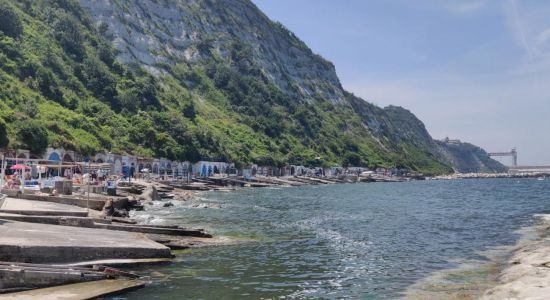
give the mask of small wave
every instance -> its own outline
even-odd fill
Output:
[[[295,222],[292,226],[294,226],[301,230],[305,230],[313,232],[319,238],[328,242],[329,246],[340,252],[355,252],[358,250],[365,250],[372,245],[366,241],[362,241],[353,239],[344,235],[340,232],[332,229],[324,228],[322,223],[329,222],[334,222],[334,217],[330,216],[324,216],[322,217],[316,217]]]
[[[350,286],[357,287],[361,285],[355,282],[359,278],[365,278],[369,271],[367,262],[365,259],[369,249],[373,245],[368,241],[356,240],[346,236],[336,230],[325,228],[326,223],[333,223],[335,219],[334,216],[326,215],[298,221],[288,224],[279,224],[279,226],[311,232],[320,240],[325,242],[328,247],[332,248],[332,255],[336,255],[340,259],[335,261],[336,265],[323,276],[327,279],[311,282],[305,282],[299,285],[301,289],[290,294],[284,299],[324,298],[329,295],[333,298],[345,299],[350,298],[339,292]]]
[[[255,205],[253,207],[254,210],[263,211],[271,211],[274,210],[263,206]]]

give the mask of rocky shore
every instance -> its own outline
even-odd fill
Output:
[[[530,229],[539,237],[533,240],[525,240],[521,241],[514,247],[512,256],[498,278],[498,285],[485,292],[481,299],[486,300],[518,299],[543,300],[550,298],[550,234],[548,233],[550,229],[550,215],[540,215],[542,222]]]
[[[10,196],[3,196],[0,202],[0,280],[0,299],[17,295],[10,292],[32,289],[36,295],[41,295],[40,289],[52,286],[58,286],[54,290],[62,293],[64,285],[74,290],[74,284],[110,280],[123,280],[120,286],[143,286],[140,277],[149,275],[123,272],[124,266],[146,263],[169,263],[173,257],[172,250],[219,245],[231,242],[222,237],[213,237],[202,229],[180,227],[176,224],[157,224],[154,220],[141,222],[132,218],[131,210],[145,210],[151,204],[164,206],[168,210],[177,201],[191,200],[200,191],[231,190],[247,187],[297,187],[307,185],[326,185],[353,182],[394,182],[401,178],[365,177],[320,178],[314,177],[298,176],[293,177],[256,177],[251,179],[219,177],[196,179],[191,182],[179,181],[149,181],[119,182],[116,197],[97,194],[86,195],[79,191],[70,196],[65,195],[53,196],[39,193],[21,194],[6,191]],[[470,287],[477,298],[486,290],[482,299],[544,299],[550,292],[550,237],[547,233],[550,228],[550,215],[541,216],[542,223],[533,228],[539,238],[535,240],[524,240],[515,247],[514,253],[498,278],[498,285],[482,283],[477,287]],[[417,289],[414,299],[430,299],[430,297],[421,297]],[[116,266],[123,269],[111,269]],[[475,299],[465,297],[459,299]]]
[[[77,299],[92,298],[109,294],[143,286],[145,282],[138,278],[148,274],[136,274],[113,268],[139,264],[168,263],[173,259],[172,250],[217,245],[225,241],[213,237],[202,229],[184,228],[174,224],[153,225],[140,223],[130,217],[130,211],[144,209],[147,203],[157,201],[169,204],[173,201],[187,201],[196,192],[177,189],[160,182],[144,182],[121,183],[116,195],[86,193],[86,188],[81,187],[70,195],[54,195],[37,191],[2,190],[0,197],[0,299]],[[81,290],[79,285],[103,287],[92,293],[82,291],[65,298],[68,293]]]
[[[98,282],[98,286],[111,286],[106,290],[109,294],[144,285],[140,278],[149,274],[136,274],[113,268],[131,266],[138,264],[169,263],[173,257],[173,250],[211,246],[230,243],[225,237],[214,237],[202,229],[181,227],[177,224],[158,224],[153,220],[141,221],[131,218],[133,210],[146,210],[149,205],[162,205],[168,211],[175,201],[186,201],[192,199],[199,191],[230,190],[247,187],[261,188],[279,186],[291,187],[295,186],[335,184],[361,181],[359,177],[321,178],[301,176],[289,177],[262,177],[246,178],[221,177],[197,178],[191,181],[145,180],[118,183],[116,193],[108,195],[102,193],[100,188],[76,187],[72,195],[60,195],[36,191],[2,190],[0,201],[0,299],[24,298],[39,299],[52,291],[62,294],[79,288],[78,284],[88,285],[92,282]],[[121,284],[107,284],[117,279]]]

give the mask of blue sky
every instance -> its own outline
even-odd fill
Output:
[[[313,51],[333,62],[345,89],[381,106],[392,104],[407,107],[422,120],[434,138],[451,137],[474,143],[490,151],[505,151],[517,146],[520,164],[550,164],[550,0],[474,0],[454,1],[432,0],[417,1],[401,0],[252,0],[270,18],[281,22],[309,45]]]

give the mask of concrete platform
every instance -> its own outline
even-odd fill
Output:
[[[26,264],[0,263],[0,292],[19,290],[24,290],[34,288],[41,288],[59,285],[98,280],[112,279],[114,277],[107,273],[103,272],[99,272],[91,269],[64,267],[58,267],[50,265]]]
[[[170,248],[148,239],[142,234],[108,230],[20,222],[4,220],[0,220],[0,261],[6,261],[32,263],[71,263],[96,260],[111,259],[171,258]]]
[[[120,223],[111,221],[107,219],[103,219],[87,217],[59,216],[54,216],[50,215],[46,216],[40,215],[25,215],[0,212],[0,219],[21,222],[46,224],[55,225],[80,227],[132,232],[136,233],[155,234],[161,234],[179,236],[189,236],[211,238],[210,234],[205,233],[203,229],[188,229],[175,226],[171,227],[165,227]]]
[[[73,267],[91,267],[99,265],[105,265],[113,267],[117,266],[118,267],[128,267],[153,264],[171,263],[173,260],[173,258],[145,258],[143,259],[109,259],[103,260],[87,261],[62,265],[58,266]]]
[[[88,210],[70,205],[49,202],[20,199],[7,197],[4,200],[0,209],[1,213],[28,215],[55,216],[65,216],[84,217],[88,216]]]
[[[33,215],[29,215],[13,214],[0,212],[0,219],[14,221],[55,225],[95,228],[95,223],[105,223],[109,224],[112,222],[106,219],[86,217],[60,216],[51,216]]]
[[[76,195],[66,196],[52,196],[41,194],[17,194],[10,197],[14,198],[38,201],[50,202],[69,205],[73,206],[77,206],[83,208],[88,208],[101,211],[103,208],[107,199],[98,195],[92,195],[88,200],[88,197],[80,196]],[[109,197],[117,201],[118,201],[119,197]]]
[[[101,280],[99,281],[80,283],[53,287],[0,295],[1,300],[9,299],[26,300],[70,300],[93,299],[99,297],[111,295],[143,287],[146,282],[139,280]]]
[[[144,225],[137,225],[115,224],[107,224],[95,223],[95,227],[98,228],[113,230],[121,231],[136,232],[150,234],[159,234],[179,236],[186,236],[201,237],[210,238],[213,236],[206,233],[201,229],[170,228],[166,228],[156,227]]]

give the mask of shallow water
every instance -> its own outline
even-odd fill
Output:
[[[146,288],[117,297],[131,299],[392,299],[411,295],[409,287],[416,285],[433,277],[433,285],[439,284],[436,274],[445,274],[448,283],[455,281],[468,287],[495,272],[496,267],[489,264],[483,267],[465,268],[459,273],[440,272],[458,267],[467,262],[482,262],[488,259],[480,252],[514,244],[518,238],[517,230],[534,222],[533,214],[550,212],[550,181],[506,179],[482,180],[429,181],[423,182],[354,184],[268,189],[245,189],[234,192],[212,192],[203,194],[196,200],[178,203],[172,208],[163,208],[157,203],[135,217],[158,224],[173,224],[205,228],[216,235],[228,236],[239,242],[232,245],[186,251],[177,256],[177,262],[169,265],[142,267],[135,270],[152,276],[151,283]],[[439,286],[438,291],[457,288]]]

